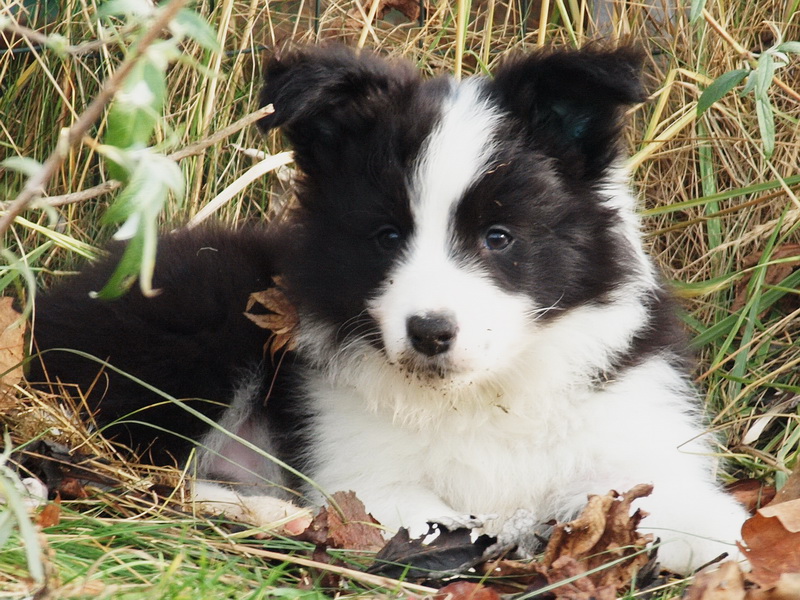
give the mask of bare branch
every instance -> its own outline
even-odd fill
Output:
[[[274,112],[273,106],[269,104],[245,116],[234,123],[204,139],[171,154],[167,156],[174,160],[180,160],[189,156],[200,154],[207,148],[217,143],[266,116]]]
[[[272,105],[267,105],[247,115],[225,128],[202,140],[167,155],[170,159],[178,161],[201,153],[207,148],[220,142],[226,138],[251,125],[258,120],[274,112]],[[122,186],[122,182],[112,179],[92,187],[76,192],[42,198],[42,203],[54,207],[76,203],[91,199],[117,190]],[[0,209],[6,209],[5,203],[1,203]]]
[[[24,39],[33,46],[48,47],[59,53],[78,56],[84,54],[96,51],[101,48],[108,45],[107,41],[99,40],[85,43],[78,45],[66,45],[62,47],[53,43],[53,38],[36,30],[21,25],[10,17],[9,20],[0,23],[0,29],[7,31],[14,35]]]
[[[39,198],[67,155],[70,148],[81,140],[83,136],[102,114],[105,107],[112,99],[124,80],[150,45],[158,39],[162,32],[188,0],[171,0],[162,10],[152,25],[138,42],[132,51],[130,56],[123,61],[118,68],[106,82],[98,94],[70,128],[62,131],[56,144],[56,148],[36,174],[29,178],[20,193],[0,219],[0,235],[5,232],[17,216],[21,214],[31,202]]]

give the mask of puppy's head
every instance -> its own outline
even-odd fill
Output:
[[[474,77],[458,82],[446,77],[423,80],[413,68],[367,56],[357,57],[345,49],[316,48],[286,53],[268,64],[261,102],[274,104],[275,112],[260,123],[266,129],[280,127],[293,146],[302,175],[298,183],[299,209],[286,231],[289,247],[284,267],[289,287],[303,317],[304,344],[323,361],[344,350],[378,353],[393,369],[436,386],[437,382],[472,384],[515,363],[541,332],[578,306],[605,304],[627,277],[624,262],[638,251],[624,227],[626,205],[616,198],[611,175],[617,156],[621,114],[625,106],[642,99],[638,53],[629,50],[541,52],[509,61],[491,77]]]

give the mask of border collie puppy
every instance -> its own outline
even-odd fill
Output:
[[[483,515],[484,530],[506,540],[526,540],[548,520],[572,518],[592,495],[651,481],[655,491],[639,503],[649,514],[642,525],[661,539],[660,562],[676,572],[686,572],[734,548],[746,512],[714,483],[714,443],[706,434],[682,352],[684,340],[668,297],[642,245],[632,197],[620,167],[619,134],[625,107],[643,100],[639,54],[628,49],[537,52],[508,62],[489,77],[422,79],[414,68],[337,48],[292,50],[269,61],[261,102],[276,108],[261,124],[264,130],[280,127],[295,149],[298,205],[286,221],[270,229],[182,231],[162,238],[154,280],[161,294],[147,299],[136,290],[111,303],[91,298],[114,268],[114,254],[37,299],[35,335],[39,350],[74,347],[191,404],[237,437],[220,432],[124,375],[72,352],[46,351],[32,377],[80,383],[99,423],[119,440],[160,459],[186,456],[192,442],[199,443],[197,475],[235,485],[198,485],[199,498],[236,501],[257,513],[267,496],[289,498],[294,488],[309,506],[323,503],[324,493],[353,489],[383,526],[426,532],[426,522],[462,523]],[[264,349],[268,333],[243,316],[249,294],[268,288],[278,274],[300,316],[295,351],[273,357]],[[314,481],[299,480],[283,469],[289,464]]]

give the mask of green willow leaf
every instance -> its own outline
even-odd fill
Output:
[[[695,23],[699,19],[706,4],[706,0],[692,0],[690,10],[690,23]]]
[[[775,128],[773,110],[771,105],[768,99],[756,98],[756,109],[760,134],[764,148],[765,158],[770,158],[774,152],[775,144]]]
[[[208,22],[195,12],[189,9],[182,9],[176,16],[172,25],[173,30],[178,29],[178,33],[182,33],[189,37],[208,51],[219,52],[221,49],[214,30],[208,23]]]
[[[749,71],[745,69],[739,69],[727,72],[716,79],[704,90],[698,101],[697,108],[697,113],[699,117],[710,107],[724,96],[744,79],[748,75]]]
[[[148,146],[161,117],[166,92],[165,69],[145,55],[134,68],[115,98],[108,115],[108,124],[104,139],[104,144],[123,149],[136,149]],[[127,180],[128,174],[126,167],[112,160],[108,162],[109,173],[114,179]]]
[[[789,53],[800,53],[800,41],[787,41],[789,42],[784,42],[778,45],[775,49],[780,52]]]

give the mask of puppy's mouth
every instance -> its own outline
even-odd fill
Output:
[[[410,350],[403,353],[395,363],[401,370],[408,374],[409,377],[413,377],[425,382],[439,382],[449,380],[455,375],[456,370],[451,362],[447,357],[443,356],[428,357]]]

